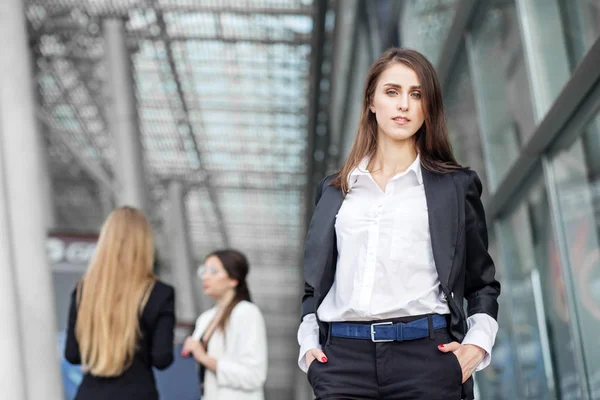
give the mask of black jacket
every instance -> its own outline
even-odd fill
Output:
[[[495,278],[495,266],[487,250],[488,244],[486,221],[480,197],[482,189],[481,183],[475,171],[465,169],[443,174],[431,172],[423,168],[422,172],[428,210],[432,249],[441,287],[447,299],[451,313],[450,333],[459,343],[464,339],[467,329],[466,317],[478,313],[485,313],[497,320],[498,306],[497,299],[500,293],[500,284]],[[316,311],[333,284],[336,269],[337,251],[335,228],[335,218],[343,201],[342,190],[329,185],[335,174],[322,180],[317,189],[314,212],[307,233],[304,257],[305,288],[302,303],[302,317]],[[320,341],[323,345],[327,338],[328,324],[317,319],[320,330]],[[473,386],[471,380],[464,386]],[[466,314],[464,308],[465,299],[467,304]]]
[[[175,300],[174,288],[157,280],[152,290],[140,318],[140,328],[142,335],[132,365],[122,375],[112,378],[97,377],[90,374],[85,374],[75,399],[88,400],[113,400],[146,399],[150,400],[159,399],[152,368],[165,369],[173,362],[173,340],[175,320],[175,314],[174,310]],[[75,336],[75,328],[77,317],[76,289],[71,297],[65,353],[65,357],[71,364],[80,364],[81,360],[78,342]]]

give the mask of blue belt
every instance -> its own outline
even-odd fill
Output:
[[[331,335],[335,337],[358,339],[366,339],[375,342],[386,342],[412,340],[430,336],[429,327],[429,317],[425,317],[406,323],[399,323],[387,322],[367,324],[363,324],[336,322],[331,323]],[[446,317],[442,315],[436,314],[431,316],[433,330],[447,327]]]

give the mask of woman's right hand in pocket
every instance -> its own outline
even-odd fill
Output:
[[[326,356],[322,350],[318,348],[314,348],[309,350],[308,350],[305,355],[305,360],[307,368],[308,369],[313,361],[317,360],[317,362],[323,363],[327,363],[328,360]]]

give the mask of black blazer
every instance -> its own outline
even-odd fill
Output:
[[[140,318],[140,329],[142,334],[132,365],[122,375],[112,378],[97,377],[90,374],[85,374],[77,393],[76,399],[85,400],[100,400],[159,399],[152,368],[165,369],[173,362],[173,342],[175,319],[174,307],[175,303],[174,288],[157,280],[152,290]],[[77,317],[76,289],[72,291],[65,351],[65,357],[71,364],[80,364],[81,360],[78,342],[75,336],[75,328]]]
[[[478,313],[485,313],[497,320],[498,306],[497,299],[500,293],[500,284],[495,278],[495,266],[487,250],[488,244],[486,221],[480,197],[482,189],[481,183],[475,171],[464,169],[444,174],[434,173],[422,168],[422,173],[428,209],[429,223],[433,255],[442,289],[446,297],[451,313],[450,333],[459,343],[464,339],[467,329],[466,317]],[[302,317],[316,311],[333,284],[336,269],[337,253],[335,218],[343,201],[342,190],[328,185],[336,175],[331,175],[322,180],[317,189],[314,212],[307,233],[304,257],[304,268],[305,288],[302,300]],[[320,343],[324,344],[327,338],[328,324],[317,319],[320,330]],[[467,303],[467,316],[463,307],[465,299]]]

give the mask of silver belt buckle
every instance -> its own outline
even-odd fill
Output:
[[[375,337],[375,326],[384,325],[393,325],[393,323],[391,322],[385,322],[381,323],[375,323],[371,324],[371,338],[372,342],[378,343],[379,342],[390,342],[394,341],[393,339],[389,339],[385,340],[385,339],[376,340]]]

